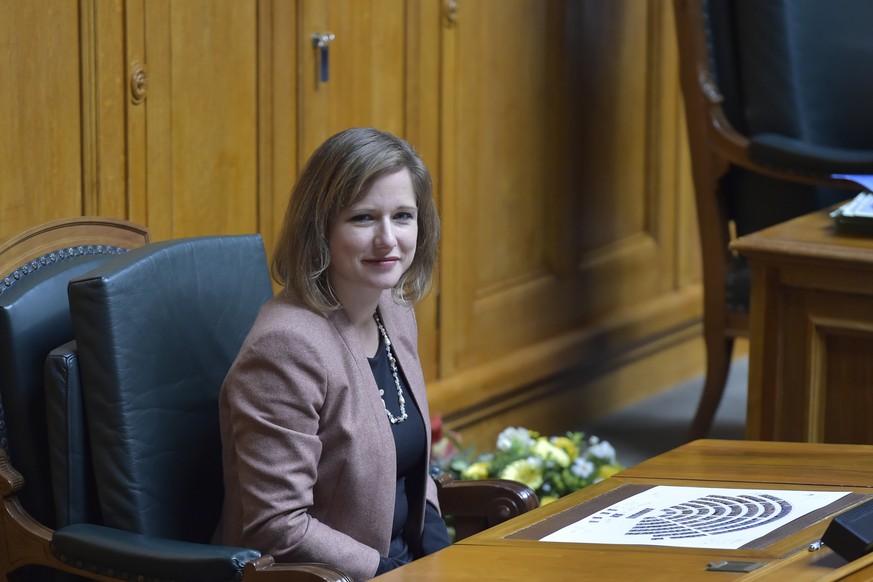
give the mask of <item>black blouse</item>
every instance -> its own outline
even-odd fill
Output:
[[[397,456],[397,473],[396,492],[391,544],[388,556],[383,556],[377,574],[409,562],[420,556],[413,552],[404,534],[404,529],[409,516],[409,493],[406,486],[420,474],[421,464],[427,462],[426,438],[423,418],[398,363],[398,373],[405,402],[404,407],[408,417],[405,421],[391,425]],[[398,417],[402,415],[396,386],[381,334],[377,356],[368,359],[378,387],[383,390],[383,401],[393,416]],[[426,503],[425,528],[421,542],[423,556],[449,545],[448,535],[443,521],[434,507]],[[390,422],[386,415],[385,422]]]

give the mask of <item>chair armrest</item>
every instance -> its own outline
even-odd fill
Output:
[[[243,582],[353,582],[353,580],[340,570],[326,564],[316,563],[275,563],[272,557],[268,555],[264,555],[259,558],[245,564]]]
[[[865,149],[853,149],[820,145],[814,144],[780,134],[760,134],[750,138],[748,151],[751,160],[765,166],[791,173],[829,176],[833,174],[873,174],[873,150]]]
[[[0,447],[0,495],[6,497],[15,493],[24,485],[24,477],[12,466],[6,451]]]
[[[75,524],[56,530],[52,536],[51,547],[53,554],[63,563],[88,573],[133,580],[178,580],[231,581],[240,580],[244,570],[258,573],[251,578],[288,582],[345,582],[349,578],[332,568],[318,564],[293,564],[275,565],[272,558],[252,549],[186,542],[138,534],[92,524]]]
[[[539,503],[535,493],[528,487],[515,481],[499,479],[467,480],[455,480],[449,475],[443,474],[435,479],[437,487],[440,506],[443,515],[452,517],[456,532],[457,541],[522,514],[537,507]]]

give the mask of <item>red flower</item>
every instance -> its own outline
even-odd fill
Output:
[[[431,442],[436,443],[440,441],[443,436],[443,423],[441,415],[436,414],[431,417]]]

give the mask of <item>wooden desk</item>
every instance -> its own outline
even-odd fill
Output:
[[[826,212],[816,212],[738,239],[731,246],[747,258],[752,268],[749,355],[749,391],[747,425],[747,438],[768,440],[873,444],[873,423],[870,418],[873,407],[873,235],[853,235],[836,232]]]
[[[669,580],[721,582],[768,580],[868,580],[873,578],[873,554],[848,564],[828,548],[812,551],[807,550],[810,543],[819,539],[830,521],[823,519],[760,550],[709,550],[688,548],[543,542],[508,538],[621,486],[633,484],[782,489],[821,489],[873,494],[873,446],[702,440],[690,443],[627,470],[616,476],[462,541],[440,552],[378,577],[378,582],[424,581],[487,581]],[[707,564],[724,560],[765,562],[764,566],[746,574],[706,571]]]

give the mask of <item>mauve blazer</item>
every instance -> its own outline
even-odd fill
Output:
[[[215,536],[216,543],[254,548],[281,561],[331,563],[359,581],[374,577],[381,555],[387,554],[391,535],[396,483],[396,455],[392,432],[366,355],[344,311],[320,314],[299,305],[283,293],[269,301],[260,312],[224,382],[219,399],[225,492],[222,517]],[[385,291],[379,307],[395,353],[424,420],[428,452],[431,438],[425,386],[417,351],[417,329],[413,308],[398,306]],[[419,482],[425,484],[426,491],[410,491],[410,514],[413,531],[422,532],[425,498],[438,508],[436,489],[423,462]]]

